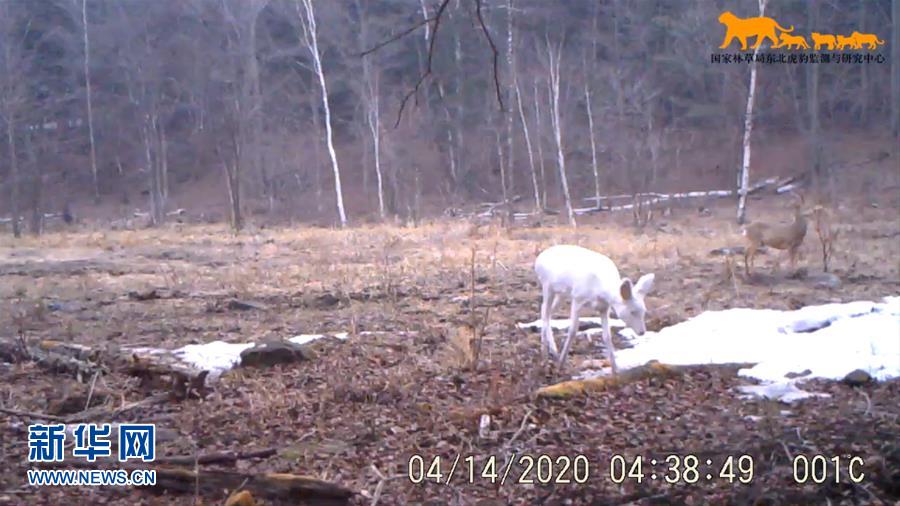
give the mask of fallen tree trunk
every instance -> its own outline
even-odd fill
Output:
[[[664,194],[666,193],[647,192],[629,195],[600,196],[599,201],[622,200],[630,200],[636,197],[643,200],[637,204],[633,203],[603,207],[597,206],[575,209],[576,214],[585,214],[603,211],[609,211],[613,212],[633,209],[637,206],[643,207],[669,201],[696,198],[708,198],[712,197],[721,198],[738,195],[735,190],[709,190]],[[779,187],[796,178],[768,178],[755,184],[749,188],[748,195],[770,187]],[[597,201],[598,197],[584,197],[584,201]]]
[[[656,360],[652,360],[643,365],[622,371],[616,376],[608,376],[579,380],[571,380],[540,388],[534,394],[540,398],[567,398],[591,392],[602,391],[621,386],[627,383],[651,378],[668,379],[680,376],[691,370],[701,368],[713,368],[737,371],[743,368],[752,367],[754,363],[737,363],[694,365],[677,365],[663,364]]]
[[[662,378],[669,378],[677,376],[684,370],[684,366],[671,366],[655,361],[651,361],[647,364],[620,372],[617,376],[607,376],[582,380],[571,380],[543,387],[536,391],[536,396],[540,398],[566,398],[591,392],[601,391],[627,383],[653,377]]]
[[[263,497],[285,501],[294,501],[327,506],[346,505],[355,494],[352,490],[340,485],[307,476],[284,473],[247,473],[218,470],[197,470],[167,466],[116,463],[114,467],[128,471],[141,470],[156,470],[156,484],[148,487],[155,490],[181,494],[193,494],[198,491],[203,494],[217,497],[240,489],[249,491],[256,497]],[[47,463],[51,467],[84,468],[96,469],[105,465],[100,460],[93,462],[66,460],[65,462]]]
[[[93,362],[89,348],[44,339],[36,344],[30,344],[25,340],[13,338],[0,338],[0,358],[11,363],[19,363],[25,361],[32,361],[41,367],[56,372],[72,373],[83,377],[89,377],[98,372],[103,372],[107,370],[102,366]]]
[[[43,215],[43,219],[47,220],[52,219],[62,218],[64,214],[60,213],[51,213],[53,214],[48,213]],[[0,218],[0,224],[7,223],[11,223],[13,218],[9,218]],[[24,222],[26,218],[20,217],[20,222]]]

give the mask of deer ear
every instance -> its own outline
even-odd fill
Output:
[[[633,288],[631,280],[627,278],[623,280],[623,281],[620,287],[620,292],[621,298],[625,301],[632,299],[633,295],[632,290]]]
[[[645,295],[652,290],[655,277],[655,273],[648,273],[639,278],[639,279],[635,285],[635,289],[639,294]]]

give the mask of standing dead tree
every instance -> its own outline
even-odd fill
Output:
[[[550,114],[552,127],[557,149],[557,165],[569,222],[572,227],[577,226],[568,184],[566,173],[564,149],[562,142],[561,126],[559,104],[560,80],[560,65],[565,38],[561,36],[560,41],[555,51],[548,35],[546,41],[548,56],[549,68]]]
[[[383,221],[386,217],[386,212],[384,194],[384,185],[381,161],[381,122],[379,76],[378,72],[372,68],[372,63],[369,57],[363,57],[363,95],[365,102],[365,109],[366,123],[372,137],[372,142],[374,165],[377,183],[377,192],[379,208],[379,216]],[[368,20],[361,1],[357,0],[356,6],[360,13],[360,22],[361,26],[360,37],[362,43],[366,45],[368,34]]]
[[[90,53],[89,28],[87,14],[87,0],[82,0],[81,10],[83,34],[83,65],[85,77],[85,90],[89,137],[91,170],[95,202],[99,202],[100,198],[95,143],[95,139],[93,118],[92,95],[90,64]]]
[[[542,208],[541,203],[541,196],[531,139],[529,132],[528,125],[524,112],[520,88],[518,81],[514,76],[514,86],[516,101],[526,143],[527,152],[529,160],[535,205],[535,213],[539,212]]]
[[[335,186],[336,201],[341,227],[346,227],[347,221],[342,194],[340,170],[334,145],[331,113],[327,85],[318,44],[318,32],[312,0],[296,0],[296,6],[297,14],[300,20],[301,34],[301,39],[309,51],[312,57],[314,70],[321,89],[322,103],[325,115],[326,141],[332,164]]]
[[[753,124],[753,115],[757,76],[757,57],[762,45],[762,36],[760,35],[754,49],[753,58],[750,69],[750,78],[745,116],[744,132],[743,139],[743,160],[738,179],[739,197],[737,212],[737,223],[743,225],[746,220],[746,202],[749,185],[750,169],[751,141],[751,135]],[[767,0],[758,0],[760,17],[764,16]]]

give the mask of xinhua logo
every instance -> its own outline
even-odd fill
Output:
[[[780,24],[773,18],[764,16],[740,18],[728,10],[719,15],[718,21],[726,28],[725,36],[719,49],[727,49],[736,39],[740,44],[740,50],[748,50],[748,40],[755,37],[755,43],[749,49],[756,49],[765,40],[770,40],[772,48],[782,48],[788,50],[819,50],[824,49],[836,51],[849,49],[875,51],[886,42],[878,38],[876,34],[862,33],[855,31],[848,35],[811,32],[812,46],[806,37],[794,32],[794,25],[786,28]]]

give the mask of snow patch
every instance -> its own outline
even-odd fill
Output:
[[[860,301],[809,306],[793,311],[741,308],[706,312],[680,323],[638,337],[627,329],[619,334],[630,335],[633,347],[616,351],[616,361],[621,370],[643,365],[651,360],[673,365],[692,365],[742,363],[755,364],[738,372],[740,376],[757,380],[762,384],[742,387],[741,391],[749,396],[763,397],[788,402],[825,394],[804,391],[797,386],[812,378],[839,380],[855,369],[861,369],[880,381],[900,377],[900,296],[889,296],[880,302]],[[590,367],[577,376],[583,378],[599,375]],[[519,324],[519,328],[540,327],[538,322]],[[568,320],[556,320],[558,328],[568,328]],[[787,377],[807,372],[801,377]]]
[[[328,337],[333,337],[342,340],[346,340],[349,336],[349,332],[339,332],[341,333],[329,334],[302,334],[294,336],[288,339],[288,341],[300,345],[308,344],[313,341]]]

